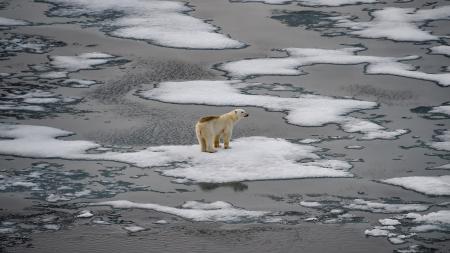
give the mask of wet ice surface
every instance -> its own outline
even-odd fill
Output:
[[[358,252],[362,249],[387,252],[444,252],[448,248],[449,222],[449,98],[445,96],[448,84],[448,8],[445,2],[397,1],[281,1],[192,1],[187,4],[171,1],[19,1],[0,3],[1,29],[8,30],[0,38],[1,69],[0,112],[1,123],[0,154],[0,250],[48,252],[50,246],[56,251],[71,251],[74,238],[81,252],[121,250],[179,252],[178,244],[188,251],[212,251],[258,252],[289,251],[301,248],[309,252]],[[232,106],[244,107],[251,115],[236,126],[231,150],[221,150],[213,155],[200,153],[191,128],[199,116],[226,112]],[[226,78],[258,80],[221,80],[217,70],[230,65]],[[208,48],[241,50],[183,50]]]
[[[232,39],[222,34],[218,33],[218,28],[201,20],[188,15],[193,9],[180,2],[155,0],[145,2],[137,0],[128,1],[112,0],[108,0],[100,2],[79,0],[75,1],[61,0],[46,0],[42,2],[47,2],[55,5],[48,14],[52,16],[73,17],[80,17],[85,16],[93,18],[91,25],[100,27],[103,31],[112,36],[135,39],[144,40],[154,44],[170,47],[198,49],[217,49],[238,48],[245,47],[244,43]]]
[[[450,86],[450,73],[427,73],[415,70],[414,66],[404,63],[406,61],[418,59],[420,57],[413,55],[398,58],[392,57],[386,57],[358,55],[357,53],[365,50],[365,48],[357,47],[331,50],[312,48],[289,48],[281,50],[288,54],[288,57],[268,58],[263,58],[243,60],[221,64],[218,68],[226,72],[229,76],[237,78],[242,78],[263,75],[300,75],[305,74],[301,67],[319,64],[336,64],[340,65],[361,64],[367,64],[364,71],[368,74],[383,74],[400,76],[431,81],[443,86]]]
[[[392,178],[384,180],[382,182],[403,187],[407,189],[415,190],[415,191],[430,195],[450,195],[450,176],[431,177],[421,176],[416,176],[412,177],[406,177]]]
[[[167,213],[183,217],[184,218],[196,221],[210,221],[231,222],[229,223],[245,222],[264,221],[269,212],[263,211],[251,211],[237,208],[226,202],[220,201],[209,203],[205,203],[194,201],[190,201],[183,204],[181,208],[177,208],[148,203],[137,203],[124,200],[117,200],[113,201],[102,202],[90,204],[93,205],[104,205],[111,206],[115,208],[128,209],[132,208],[156,210],[160,212]]]
[[[361,138],[366,140],[377,139],[393,139],[408,132],[405,129],[387,130],[382,126],[370,121],[358,119],[346,115],[352,112],[365,109],[371,109],[375,107],[377,103],[348,99],[343,99],[307,94],[302,94],[295,98],[285,98],[274,96],[244,94],[245,90],[254,86],[258,86],[258,83],[246,83],[238,81],[220,81],[198,80],[199,81],[177,82],[168,82],[160,83],[157,87],[150,90],[140,91],[138,94],[142,97],[163,102],[186,104],[249,106],[261,107],[273,111],[289,112],[286,118],[289,123],[302,126],[319,126],[332,123],[338,124],[342,127],[344,131],[352,133],[359,132],[365,134]],[[316,114],[316,110],[321,111],[321,114]]]
[[[338,6],[349,5],[367,3],[375,3],[379,1],[377,0],[231,0],[229,1],[236,2],[259,2],[267,4],[285,4],[293,2],[297,2],[302,5],[309,6]]]
[[[371,13],[373,20],[366,22],[358,22],[348,18],[349,17],[336,17],[337,22],[335,26],[347,28],[351,30],[350,34],[366,38],[386,38],[398,41],[420,41],[439,40],[440,35],[434,35],[427,31],[421,29],[421,23],[429,22],[432,20],[450,19],[450,6],[442,6],[432,9],[424,9],[416,10],[412,8],[402,8],[388,7],[381,10],[377,10]]]
[[[98,152],[100,145],[87,141],[60,140],[55,138],[72,135],[72,133],[58,129],[42,126],[20,125],[11,125],[1,124],[0,129],[0,138],[9,138],[1,141],[0,153],[10,155],[39,158],[51,158],[118,161],[136,165],[140,167],[146,167],[169,166],[160,172],[164,175],[179,178],[183,183],[187,180],[196,182],[219,183],[255,180],[325,177],[349,177],[353,175],[348,171],[352,166],[348,163],[343,161],[322,159],[314,153],[318,148],[291,143],[283,139],[276,139],[264,137],[249,137],[238,139],[233,142],[233,149],[221,151],[212,156],[208,153],[199,152],[199,145],[175,146],[157,146],[134,152]],[[298,163],[301,159],[306,159],[306,162]],[[52,200],[58,196],[51,196]],[[213,171],[209,168],[218,168]],[[88,151],[98,151],[94,153]]]

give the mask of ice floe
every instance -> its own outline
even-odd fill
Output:
[[[34,35],[28,35],[12,33],[5,33],[3,38],[0,41],[0,57],[4,57],[13,56],[17,54],[22,52],[39,54],[48,52],[54,47],[60,47],[65,45],[65,43],[47,38],[42,36]]]
[[[91,69],[95,68],[95,66],[104,64],[108,63],[112,59],[117,57],[115,56],[103,53],[92,52],[90,53],[83,53],[77,56],[50,56],[50,60],[51,60],[50,64],[54,67],[58,69],[63,69],[70,72],[75,72],[83,69]]]
[[[94,215],[91,211],[87,210],[82,210],[77,216],[76,214],[76,218],[90,218],[94,216]]]
[[[449,116],[450,116],[450,105],[441,105],[443,106],[438,106],[431,108],[433,109],[428,112],[430,113],[438,113],[445,114]]]
[[[115,200],[113,201],[108,201],[96,203],[92,203],[91,205],[104,206],[110,206],[114,208],[125,209],[130,209],[134,208],[139,209],[147,209],[170,214],[194,221],[205,222],[223,222],[230,223],[264,221],[265,217],[266,216],[270,215],[270,212],[262,211],[251,211],[238,208],[226,202],[218,201],[210,203],[206,203],[195,201],[190,201],[184,204],[179,208],[149,203],[138,203],[125,200]]]
[[[404,188],[416,191],[424,194],[431,195],[450,195],[450,175],[446,175],[444,176],[439,176],[435,177],[431,176],[422,176],[400,177],[387,179],[380,181],[392,185],[400,186]]]
[[[146,230],[145,228],[138,226],[133,225],[131,226],[127,226],[123,228],[129,232],[133,233],[142,231]]]
[[[223,106],[250,106],[261,107],[271,111],[278,111],[287,113],[286,119],[289,123],[302,126],[320,126],[331,123],[339,124],[345,132],[359,132],[365,135],[360,139],[372,140],[370,139],[393,139],[408,132],[407,130],[399,129],[391,131],[386,129],[382,126],[370,121],[356,118],[346,115],[352,112],[365,109],[371,109],[376,107],[377,103],[352,99],[336,98],[324,96],[308,94],[302,94],[297,97],[293,98],[280,97],[267,95],[252,95],[244,93],[245,89],[258,84],[246,83],[237,80],[223,81],[195,80],[197,81],[173,82],[164,82],[159,84],[153,89],[141,91],[138,93],[141,97],[158,101],[164,102],[184,104],[201,104]]]
[[[72,79],[67,79],[62,82],[62,85],[71,87],[76,88],[86,88],[93,85],[97,83],[97,82],[92,80],[76,79],[70,78]]]
[[[416,211],[423,211],[427,210],[430,206],[425,204],[408,204],[386,203],[382,203],[370,201],[362,199],[356,199],[352,201],[354,202],[344,205],[343,207],[348,209],[357,210],[368,211],[376,213],[398,213]]]
[[[242,78],[263,75],[300,75],[304,73],[301,67],[306,66],[320,64],[352,65],[357,64],[366,64],[365,74],[382,74],[400,76],[409,78],[420,79],[434,82],[442,86],[450,86],[450,73],[427,73],[419,71],[412,65],[404,63],[405,61],[418,59],[420,57],[413,55],[402,57],[387,57],[358,55],[357,52],[365,50],[365,48],[359,47],[350,47],[352,48],[332,49],[302,48],[288,48],[280,50],[288,53],[287,57],[248,59],[229,62],[218,65],[217,68],[228,73],[227,75],[237,78]]]
[[[450,130],[442,130],[444,131],[439,130],[437,134],[434,137],[435,141],[427,144],[434,149],[439,150],[450,151]]]
[[[99,26],[110,35],[118,37],[144,40],[150,43],[170,47],[199,49],[212,49],[243,48],[245,44],[219,33],[218,28],[204,21],[188,15],[193,9],[183,2],[155,0],[148,1],[132,0],[127,1],[117,0],[94,1],[76,0],[47,0],[45,1],[57,5],[49,11],[50,15],[73,17],[87,16],[97,18],[92,21],[87,21]]]
[[[20,26],[29,25],[30,23],[26,21],[22,20],[12,19],[10,18],[0,17],[0,26]]]
[[[405,215],[406,218],[411,219],[416,223],[436,224],[437,225],[450,225],[450,210],[442,210],[434,212],[422,215],[417,213],[409,213]]]
[[[450,56],[450,46],[445,45],[441,45],[439,46],[431,47],[430,49],[430,53],[433,54],[440,54],[448,56]]]
[[[423,30],[424,23],[435,20],[450,19],[450,6],[443,6],[430,9],[422,9],[406,8],[388,7],[381,10],[376,10],[370,13],[372,19],[369,21],[354,21],[353,17],[344,16],[340,17],[333,17],[336,22],[334,26],[346,28],[350,30],[349,34],[367,38],[385,38],[397,41],[413,41],[418,42],[434,40],[439,40],[440,36],[432,34],[428,31]]]
[[[264,137],[248,137],[237,139],[232,142],[232,150],[223,150],[213,155],[200,152],[198,145],[172,146],[157,146],[134,152],[115,152],[111,151],[101,152],[87,152],[96,150],[101,145],[88,141],[67,140],[57,139],[60,137],[72,135],[74,133],[54,128],[42,126],[0,124],[0,137],[5,139],[0,139],[0,154],[40,158],[54,158],[115,161],[127,163],[142,167],[170,166],[166,169],[161,169],[162,175],[186,179],[196,182],[203,182],[218,183],[253,180],[330,177],[353,177],[349,170],[352,166],[346,162],[338,160],[324,160],[314,153],[320,149],[315,147],[291,143],[287,140]],[[297,162],[303,159],[310,159],[304,162]]]
[[[307,6],[317,7],[322,6],[339,6],[350,5],[368,3],[375,3],[379,1],[377,0],[229,0],[232,2],[259,2],[267,4],[285,4],[293,2],[297,2],[302,5]]]
[[[385,226],[393,226],[402,224],[396,219],[386,218],[385,219],[381,219],[380,218],[379,223]]]
[[[13,91],[6,91],[3,97],[0,98],[0,110],[5,111],[22,111],[39,112],[48,111],[48,109],[54,107],[79,102],[82,98],[74,97],[65,97],[52,93],[52,92],[35,89],[36,90],[19,91],[21,90]],[[62,108],[57,109],[60,111]]]

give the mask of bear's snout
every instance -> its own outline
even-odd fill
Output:
[[[244,117],[248,117],[249,115],[247,112],[244,116]]]

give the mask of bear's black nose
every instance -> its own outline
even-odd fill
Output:
[[[244,117],[248,117],[249,115],[247,112],[244,116]]]

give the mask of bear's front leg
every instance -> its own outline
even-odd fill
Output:
[[[214,142],[213,144],[214,140],[215,139],[210,138],[212,139],[208,139],[207,142],[207,148],[206,152],[213,153],[217,152],[218,151],[213,148]]]
[[[214,148],[220,148],[220,135],[218,135],[215,137],[214,144]]]
[[[230,140],[230,135],[226,133],[224,135],[224,149],[228,149],[231,147],[229,146]]]

